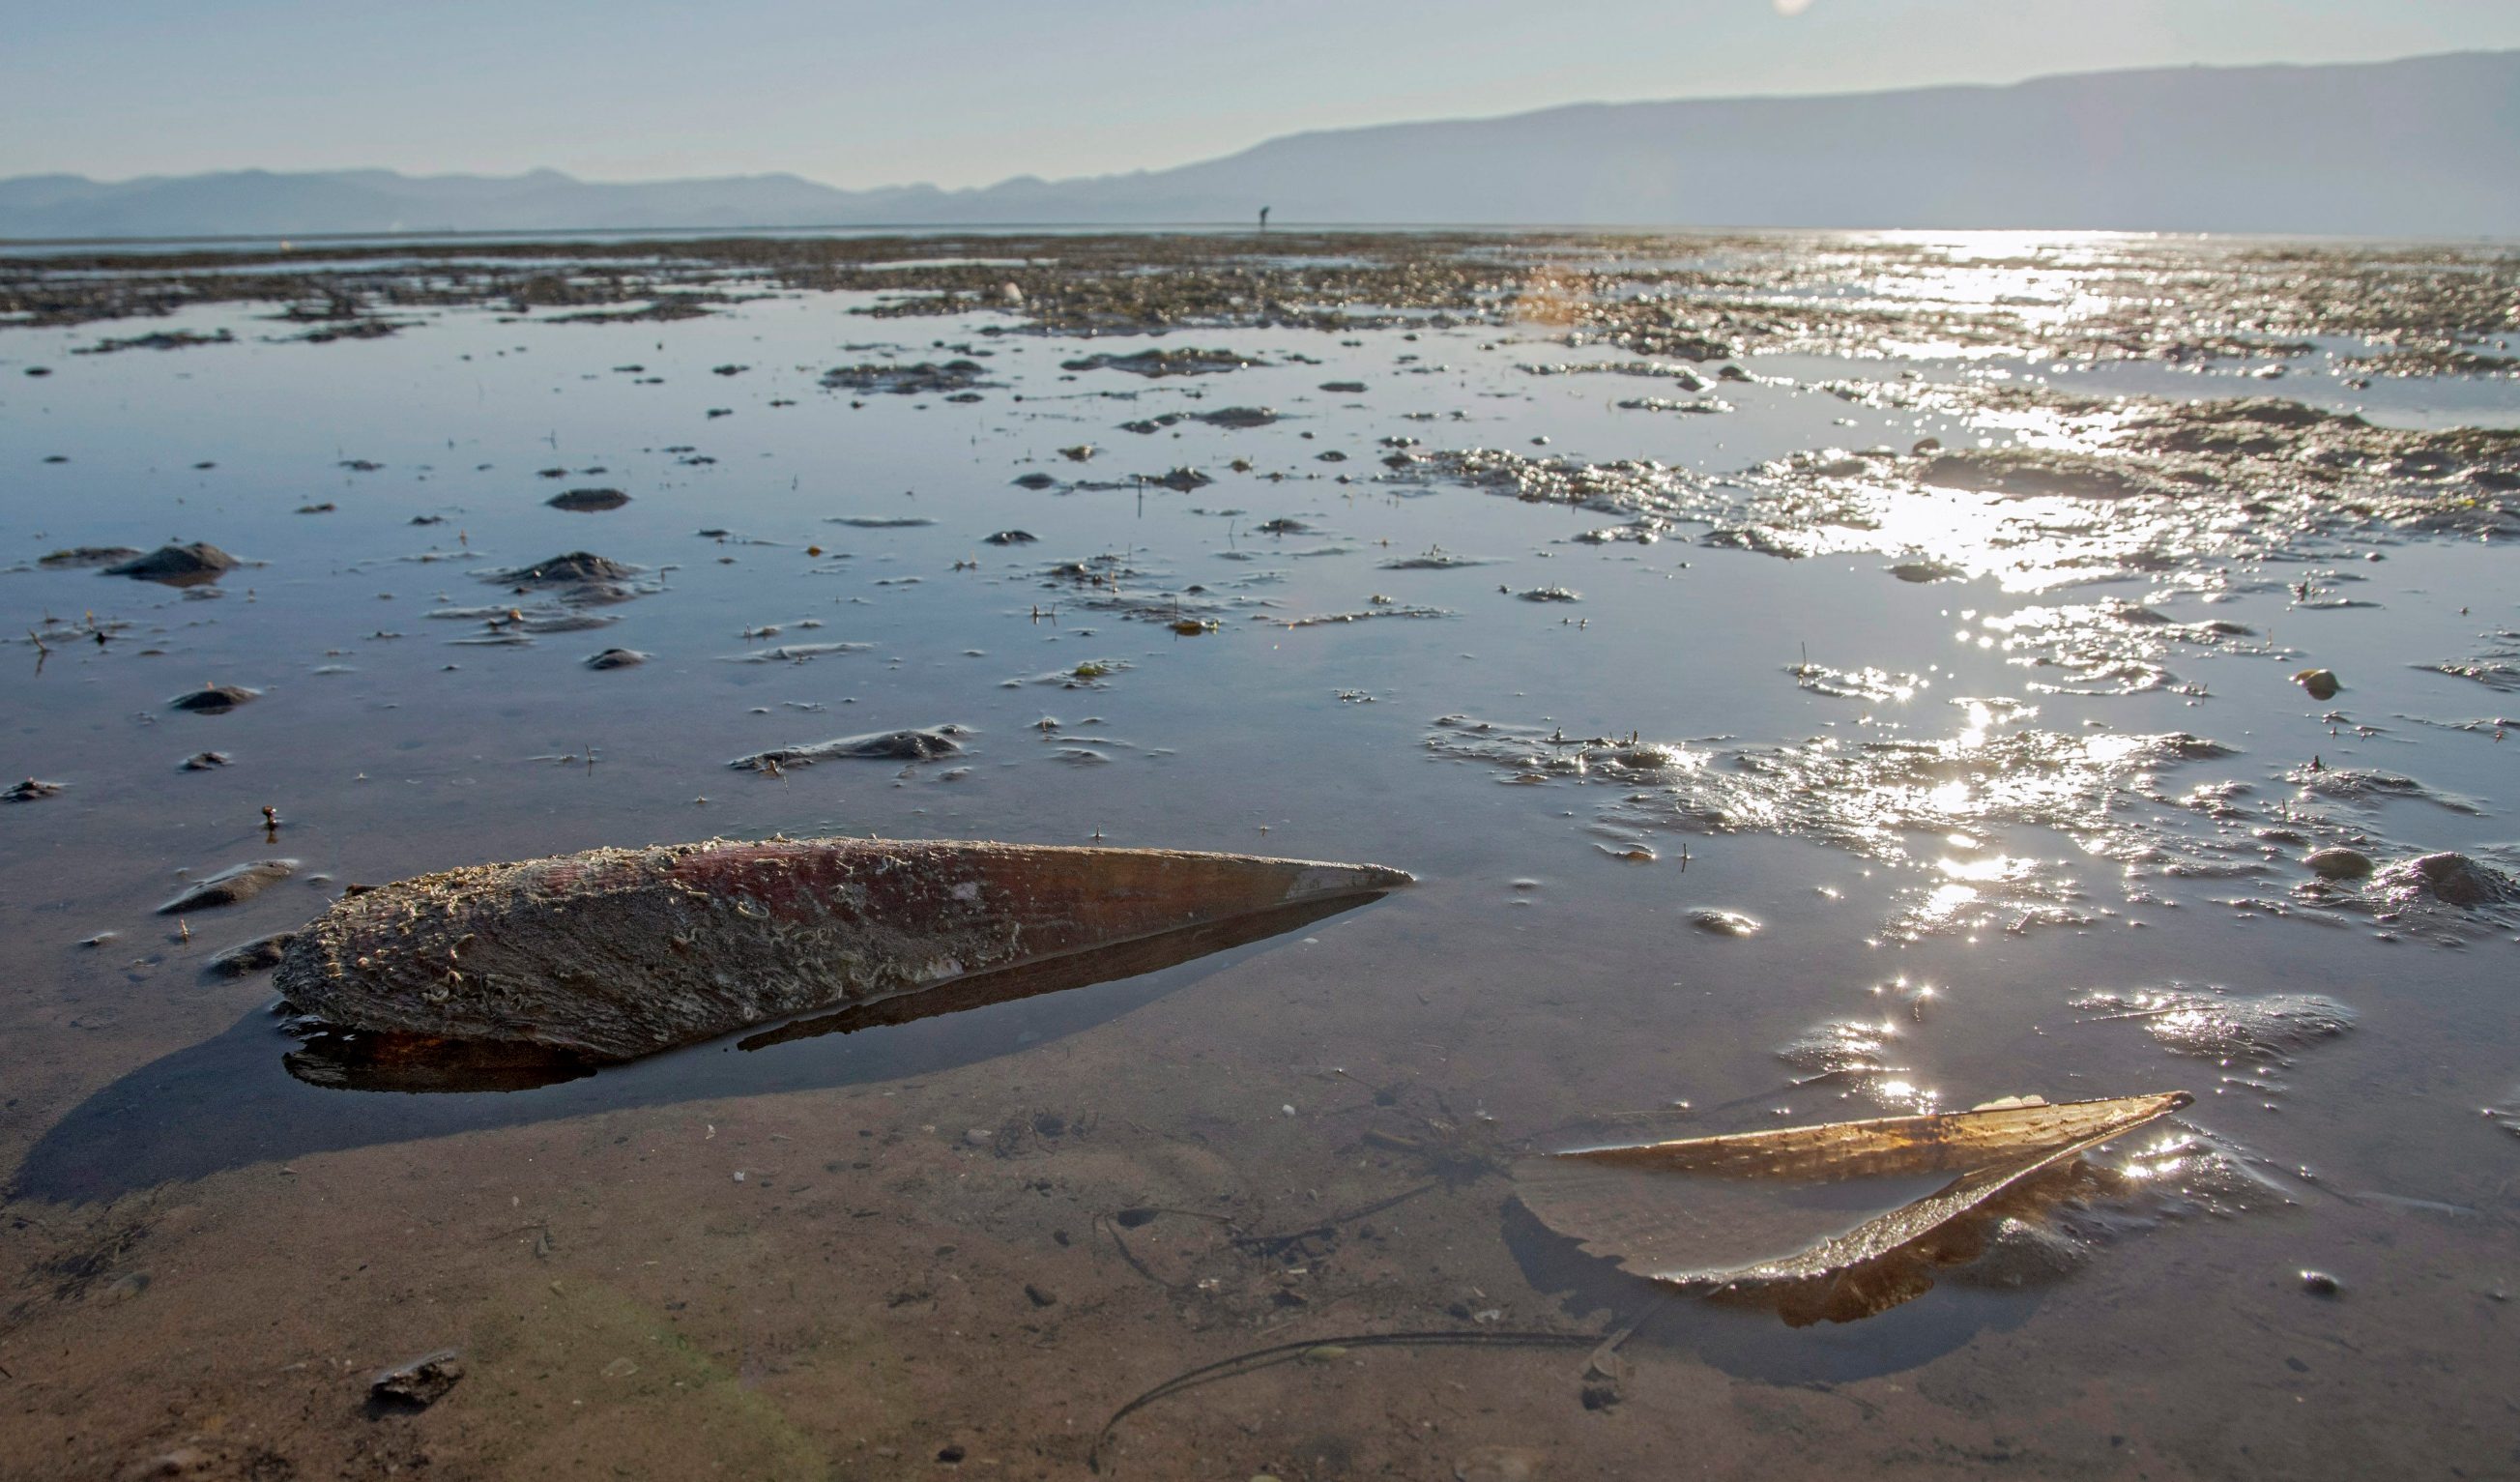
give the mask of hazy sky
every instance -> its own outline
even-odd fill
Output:
[[[109,178],[250,166],[510,173],[544,165],[598,179],[788,171],[850,188],[919,181],[970,186],[1027,172],[1052,177],[1181,164],[1301,129],[1517,112],[1573,102],[1886,88],[2131,66],[2370,60],[2443,50],[2520,48],[2520,0],[894,0],[881,4],[773,0],[425,0],[389,5],[367,0],[0,0],[0,176],[64,170]]]

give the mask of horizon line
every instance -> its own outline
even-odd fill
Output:
[[[1440,115],[1369,123],[1300,127],[1267,136],[1228,151],[1176,163],[1055,177],[1026,171],[1010,174],[985,184],[943,186],[927,181],[861,186],[840,186],[787,168],[736,174],[593,178],[546,164],[521,167],[506,174],[458,169],[420,172],[379,165],[286,168],[248,164],[175,174],[147,173],[107,180],[65,168],[0,176],[0,182],[66,176],[103,186],[126,186],[146,181],[191,179],[224,174],[329,175],[375,171],[413,180],[455,179],[518,180],[536,174],[553,174],[582,185],[655,185],[788,177],[828,191],[859,195],[925,189],[949,195],[984,193],[1025,180],[1051,184],[1160,173],[1232,158],[1275,142],[1324,135],[1440,125],[1504,122],[1573,110],[1868,98],[1945,91],[2000,91],[2065,79],[2198,71],[2304,70],[2384,67],[2466,57],[2520,57],[2520,47],[2452,49],[2349,61],[2304,62],[2186,63],[2041,72],[2001,82],[1949,82],[1800,92],[1719,94],[1574,101],[1500,113]]]

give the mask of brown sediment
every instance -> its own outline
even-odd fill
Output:
[[[1410,881],[1406,873],[1374,867],[1166,851],[842,839],[622,848],[428,875],[348,898],[299,934],[279,967],[278,990],[299,1010],[330,1025],[470,1041],[519,1042],[620,1060],[804,1012],[879,1001],[969,974],[1310,901],[1374,895]]]

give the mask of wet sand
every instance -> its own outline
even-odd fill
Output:
[[[2505,250],[2040,238],[1271,236],[425,246],[0,263],[0,590],[9,606],[5,768],[48,786],[0,806],[1,1476],[699,1475],[777,1476],[1598,1476],[1669,1469],[2204,1477],[2510,1470],[2520,1068],[2506,1001],[2520,925],[2509,688],[2520,393],[2506,370],[2520,261]],[[1388,899],[1175,967],[909,1022],[744,1048],[727,1041],[529,1089],[407,1095],[292,1079],[267,973],[210,970],[222,951],[301,924],[350,884],[606,846],[779,833],[1105,843],[1382,862],[1420,877]],[[1902,1305],[1842,1325],[1664,1295],[1548,1233],[1512,1197],[1514,1158],[1575,1142],[2182,1088],[2197,1104],[2097,1155],[2084,1197]],[[453,1346],[465,1375],[426,1410],[373,1409],[374,1373]],[[956,748],[730,769],[830,741],[953,726]],[[99,565],[202,541],[240,563],[186,586],[102,574]],[[1155,1401],[1095,1437],[1131,1398],[1199,1366],[1288,1343],[1300,1358]],[[217,871],[281,858],[296,868],[237,904],[155,913]],[[2450,898],[2402,867],[2447,850],[2486,884]],[[2373,861],[2367,878],[2302,863],[2340,847]],[[215,686],[257,693],[215,711],[178,703]],[[1342,1339],[1486,1334],[1437,1347]]]

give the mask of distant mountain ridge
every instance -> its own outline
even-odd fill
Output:
[[[1568,106],[1503,117],[1294,133],[1221,158],[1156,171],[1055,181],[1024,177],[967,191],[915,186],[845,192],[789,174],[627,183],[585,182],[548,169],[512,177],[408,176],[384,170],[287,173],[254,170],[105,183],[58,173],[0,181],[0,238],[30,239],[1071,223],[1121,225],[1248,221],[1266,204],[1281,223],[2096,229],[2412,236],[2520,236],[2520,52],[2461,53],[2370,64],[2130,70],[2060,75],[2004,86],[1950,86],[1853,94]]]

